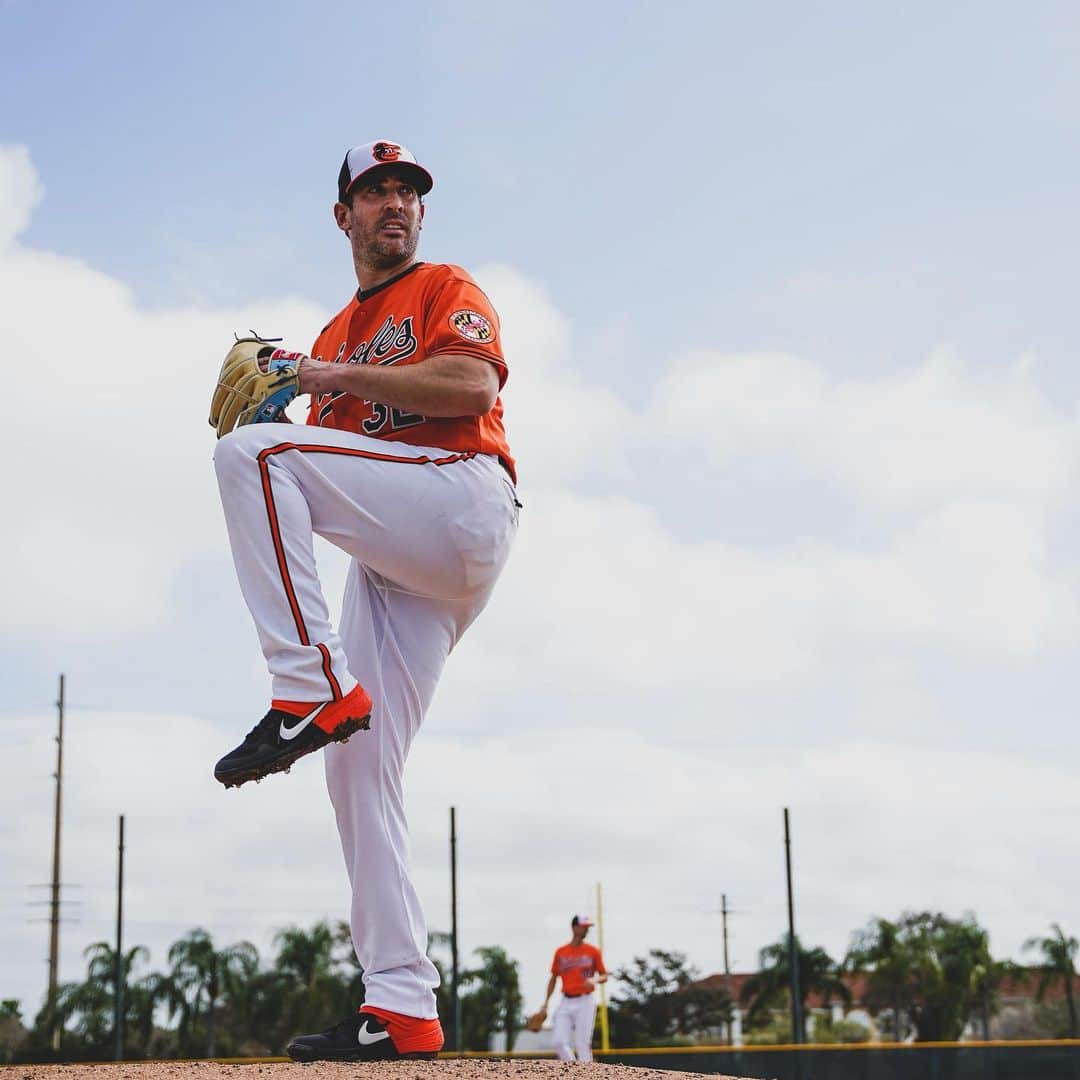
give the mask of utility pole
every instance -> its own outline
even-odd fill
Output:
[[[451,993],[453,1013],[454,1047],[458,1054],[462,1054],[462,1034],[461,1009],[459,995],[458,928],[457,907],[457,874],[456,807],[450,807],[450,851],[451,873],[451,946],[452,980]]]
[[[789,810],[783,808],[787,885],[788,922],[789,932],[789,959],[791,990],[791,1011],[793,1040],[797,1045],[804,1041],[802,1027],[801,1002],[798,967],[798,953],[795,934],[793,896]]]
[[[115,954],[115,998],[114,1007],[115,1060],[122,1061],[124,1054],[124,1014],[125,976],[123,960],[123,897],[124,875],[124,815],[119,815],[116,939]]]
[[[610,1051],[610,1035],[608,1009],[606,991],[606,982],[600,984],[600,1016],[601,1050],[605,1052]],[[598,946],[602,955],[604,948],[602,892],[602,885],[598,882],[596,886],[596,906],[597,916]]]
[[[725,981],[725,988],[732,1008],[735,1007],[732,989],[732,984],[729,957],[728,934],[728,916],[729,912],[726,901],[726,894],[722,894],[722,903],[721,907],[723,938],[723,954]],[[733,1043],[733,1021],[729,1019],[727,1024],[729,1045]]]
[[[65,675],[60,673],[57,706],[58,711],[57,756],[55,779],[54,824],[51,883],[49,965],[47,1000],[52,1049],[57,1052],[60,1048],[60,1026],[58,1022],[57,1008],[60,904],[60,866],[62,797],[63,736],[65,693]]]

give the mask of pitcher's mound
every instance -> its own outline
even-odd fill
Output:
[[[278,1063],[226,1064],[210,1062],[163,1062],[12,1066],[5,1070],[3,1080],[698,1080],[706,1076],[713,1080],[738,1080],[718,1075],[598,1063],[582,1064],[542,1060],[508,1059],[447,1059],[369,1063]]]

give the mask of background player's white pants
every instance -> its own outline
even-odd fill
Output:
[[[556,1009],[553,1021],[553,1038],[557,1058],[565,1061],[574,1060],[575,1051],[578,1061],[593,1061],[592,1044],[597,1006],[595,996],[590,993],[574,998],[563,997]]]
[[[514,493],[505,471],[492,456],[464,457],[441,450],[375,440],[345,432],[284,423],[245,426],[218,442],[215,462],[237,573],[273,678],[273,697],[299,701],[322,701],[347,692],[359,681],[374,699],[371,729],[325,751],[326,774],[352,890],[351,928],[354,947],[364,972],[366,1003],[412,1016],[434,1018],[438,974],[426,955],[427,931],[422,909],[411,881],[402,776],[410,745],[420,726],[448,654],[486,602],[508,554],[518,521]],[[354,556],[346,587],[340,636],[333,631],[316,573],[311,533],[316,532]]]

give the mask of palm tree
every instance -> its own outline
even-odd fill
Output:
[[[344,981],[350,1003],[358,1008],[364,1002],[365,992],[363,979],[364,971],[360,964],[353,945],[350,925],[342,920],[338,920],[333,932],[335,947],[336,969],[338,978]]]
[[[273,940],[278,953],[275,962],[276,969],[292,975],[300,985],[310,989],[322,978],[331,973],[334,963],[335,936],[330,924],[324,920],[315,923],[309,932],[293,925],[278,931]]]
[[[896,923],[876,918],[855,938],[847,959],[848,970],[864,972],[868,977],[867,1004],[876,1009],[892,1008],[897,1038],[902,1036],[900,1017],[906,1015],[914,1026],[916,1041],[951,1041],[958,1038],[974,1010],[981,1011],[983,1029],[987,1031],[997,989],[1011,967],[1007,962],[996,961],[990,956],[988,934],[968,912],[959,921],[934,912],[904,912]]]
[[[19,1001],[15,999],[0,1000],[0,1064],[9,1064],[20,1046],[26,1042],[29,1033],[23,1023]]]
[[[518,962],[509,958],[503,948],[492,946],[475,949],[482,962],[478,968],[461,973],[460,985],[474,985],[475,989],[462,1002],[463,1026],[470,1029],[467,1035],[463,1033],[463,1041],[475,1049],[487,1050],[492,1031],[505,1030],[506,1051],[512,1050],[521,1021],[523,998],[520,988]]]
[[[752,1026],[767,1019],[770,1013],[785,1000],[790,1000],[791,973],[789,955],[789,939],[786,933],[779,941],[762,949],[759,955],[760,971],[744,983],[741,997],[744,1002],[749,1002],[748,1023]],[[810,994],[817,991],[827,1008],[834,996],[846,1004],[850,1002],[850,992],[842,980],[839,967],[821,946],[805,950],[796,935],[795,941],[802,1016],[806,1014],[805,1004]],[[801,1033],[792,1033],[798,1039]]]
[[[864,1004],[876,1013],[888,1008],[892,1014],[894,1042],[902,1042],[904,1037],[904,1013],[910,1012],[913,957],[901,935],[900,928],[897,924],[882,918],[874,918],[864,930],[855,933],[844,963],[845,969],[853,973],[862,974],[867,978]]]
[[[970,940],[973,963],[969,976],[969,988],[971,1000],[977,1007],[980,1014],[983,1038],[988,1041],[991,1037],[990,1021],[999,1004],[999,991],[1002,984],[1007,978],[1015,978],[1023,973],[1023,968],[1010,960],[995,960],[990,952],[988,931],[976,927],[971,931]]]
[[[278,951],[273,970],[282,980],[276,989],[286,992],[280,1018],[284,1036],[324,1026],[329,1016],[342,1015],[354,1010],[362,1001],[362,974],[356,961],[346,927],[341,924],[334,926],[324,920],[316,923],[308,930],[293,926],[281,930],[275,935],[274,944]]]
[[[181,1042],[193,1041],[200,1016],[204,996],[206,1001],[206,1057],[216,1057],[218,1011],[222,996],[232,983],[232,976],[254,971],[258,963],[258,953],[251,943],[243,941],[217,951],[208,932],[197,927],[171,946],[167,957],[172,966],[171,981],[178,994],[173,1004],[181,1013]]]
[[[88,957],[87,984],[98,984],[112,1001],[113,1021],[110,1026],[115,1030],[115,1012],[118,990],[116,977],[117,969],[117,951],[106,942],[97,942],[87,947],[83,954]],[[126,1029],[128,1015],[131,1011],[132,1001],[129,994],[132,969],[139,960],[149,960],[149,951],[143,946],[136,945],[120,956],[120,985],[123,989],[123,1014],[120,1019],[122,1027]],[[113,1029],[112,1038],[115,1045],[116,1033]]]
[[[62,1038],[70,1032],[76,1040],[76,1047],[61,1048],[62,1055],[84,1057],[90,1060],[107,1058],[110,1046],[113,1022],[112,1010],[113,1000],[109,988],[100,981],[88,980],[83,982],[73,982],[59,985],[56,997],[56,1017],[61,1029]]]
[[[290,1019],[297,993],[295,982],[288,976],[275,970],[261,970],[255,972],[252,978],[236,988],[230,998],[228,1014],[238,1043],[237,1049],[245,1056],[256,1056],[281,1053],[287,1040],[300,1031]]]
[[[72,1032],[81,1044],[76,1053],[92,1058],[111,1058],[115,1044],[117,980],[116,952],[107,942],[97,942],[87,947],[83,953],[88,959],[86,980],[65,984],[58,990],[57,1007],[61,1025],[66,1026],[70,1023]],[[150,955],[144,946],[135,946],[121,955],[120,974],[123,986],[128,985],[133,967],[140,960]],[[128,999],[125,1005],[123,1022],[129,1014],[131,1003]]]
[[[155,1016],[160,1006],[169,1007],[176,997],[176,991],[169,976],[156,972],[152,972],[142,978],[128,984],[125,993],[125,1019],[128,1036],[126,1047],[126,1057],[145,1059],[163,1056],[155,1045]]]
[[[1067,937],[1059,924],[1055,923],[1051,926],[1053,933],[1048,937],[1033,937],[1024,942],[1024,950],[1037,949],[1041,951],[1043,960],[1036,992],[1036,999],[1041,1002],[1052,981],[1060,979],[1064,987],[1069,1019],[1069,1037],[1075,1039],[1079,1037],[1076,1005],[1073,990],[1073,980],[1077,973],[1075,963],[1080,945],[1075,937]]]

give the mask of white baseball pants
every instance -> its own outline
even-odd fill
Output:
[[[592,1044],[597,1006],[594,994],[589,993],[573,998],[563,997],[557,1007],[553,1021],[554,1049],[559,1060],[568,1061],[577,1060],[582,1063],[593,1061]]]
[[[273,679],[273,698],[320,702],[347,694],[359,680],[374,700],[370,729],[325,750],[326,775],[352,889],[351,928],[353,945],[364,973],[366,1003],[419,1018],[435,1018],[438,973],[427,957],[427,926],[411,879],[402,780],[405,760],[428,707],[447,656],[488,599],[516,533],[518,509],[510,479],[496,459],[377,440],[346,432],[285,423],[244,426],[217,443],[215,465],[238,577]],[[317,533],[352,555],[339,634],[333,630],[316,571],[311,534]]]

